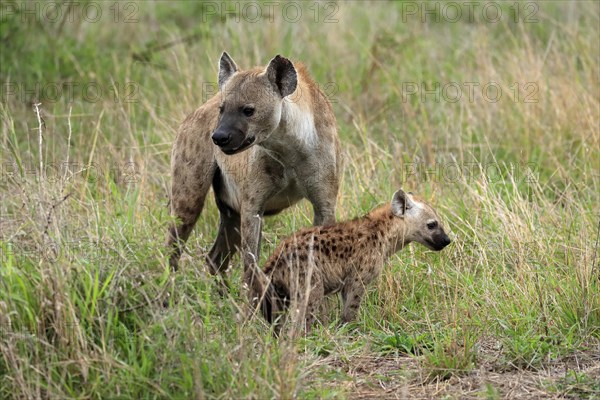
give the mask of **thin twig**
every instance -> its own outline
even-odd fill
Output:
[[[594,249],[594,254],[592,264],[592,268],[591,273],[593,277],[595,269],[599,266],[596,263],[597,258],[598,254],[598,249],[600,234],[600,220],[599,218],[598,223],[596,238]],[[598,275],[598,279],[600,280],[600,272]]]
[[[70,197],[72,193],[71,192],[67,194],[61,199],[61,200],[51,206],[51,207],[47,214],[46,221],[46,225],[43,233],[44,235],[48,235],[48,229],[51,223],[51,217],[54,210],[57,207]]]
[[[71,105],[69,109],[68,122],[67,120],[68,126],[68,131],[67,150],[65,168],[64,174],[63,177],[63,190],[64,188],[64,182],[66,181],[67,173],[68,169],[69,171],[69,164],[70,146],[72,134],[71,115],[72,115],[72,107]]]
[[[36,114],[38,121],[38,129],[39,135],[38,133],[39,145],[39,174],[40,183],[41,183],[43,175],[43,145],[42,126],[42,122],[39,110],[39,105],[40,107],[41,103],[35,103],[34,105]]]

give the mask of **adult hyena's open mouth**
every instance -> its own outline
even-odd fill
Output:
[[[255,141],[255,137],[253,136],[254,137],[249,137],[244,140],[241,145],[240,145],[235,148],[231,149],[221,147],[221,149],[225,154],[230,155],[231,155],[242,152],[253,145]]]

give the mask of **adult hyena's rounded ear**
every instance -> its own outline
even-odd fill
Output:
[[[283,98],[291,94],[296,90],[297,84],[297,72],[292,62],[288,59],[277,54],[270,62],[267,68],[266,73],[267,77]]]
[[[392,211],[396,216],[403,217],[407,210],[411,208],[413,203],[409,196],[401,189],[394,193],[391,204]]]
[[[226,51],[224,51],[221,56],[219,63],[218,84],[221,91],[224,85],[231,77],[234,74],[239,70],[236,64]]]

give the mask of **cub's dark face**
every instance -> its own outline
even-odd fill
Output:
[[[418,229],[416,233],[421,240],[416,240],[423,244],[427,247],[433,250],[437,251],[441,250],[451,243],[451,241],[436,218],[432,218],[427,220],[425,224]]]
[[[407,240],[418,242],[432,250],[439,251],[443,249],[452,242],[445,232],[434,209],[425,202],[417,200],[412,195],[399,190],[394,195],[392,202],[392,210],[396,216],[404,219],[406,230],[405,235]]]
[[[238,72],[237,67],[227,53],[223,53],[220,61],[219,76],[219,84],[221,91],[221,99],[218,124],[212,135],[212,140],[224,153],[229,155],[241,152],[267,139],[277,128],[280,122],[284,97],[294,92],[297,84],[296,77],[296,72],[291,61],[277,55],[264,71],[254,70]]]

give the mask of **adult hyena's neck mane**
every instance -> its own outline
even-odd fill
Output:
[[[282,162],[293,162],[298,158],[304,158],[315,153],[319,146],[321,129],[324,121],[332,120],[333,112],[329,104],[317,85],[312,79],[303,64],[294,64],[297,72],[297,86],[294,92],[284,98],[281,111],[281,118],[279,126],[262,145]]]

